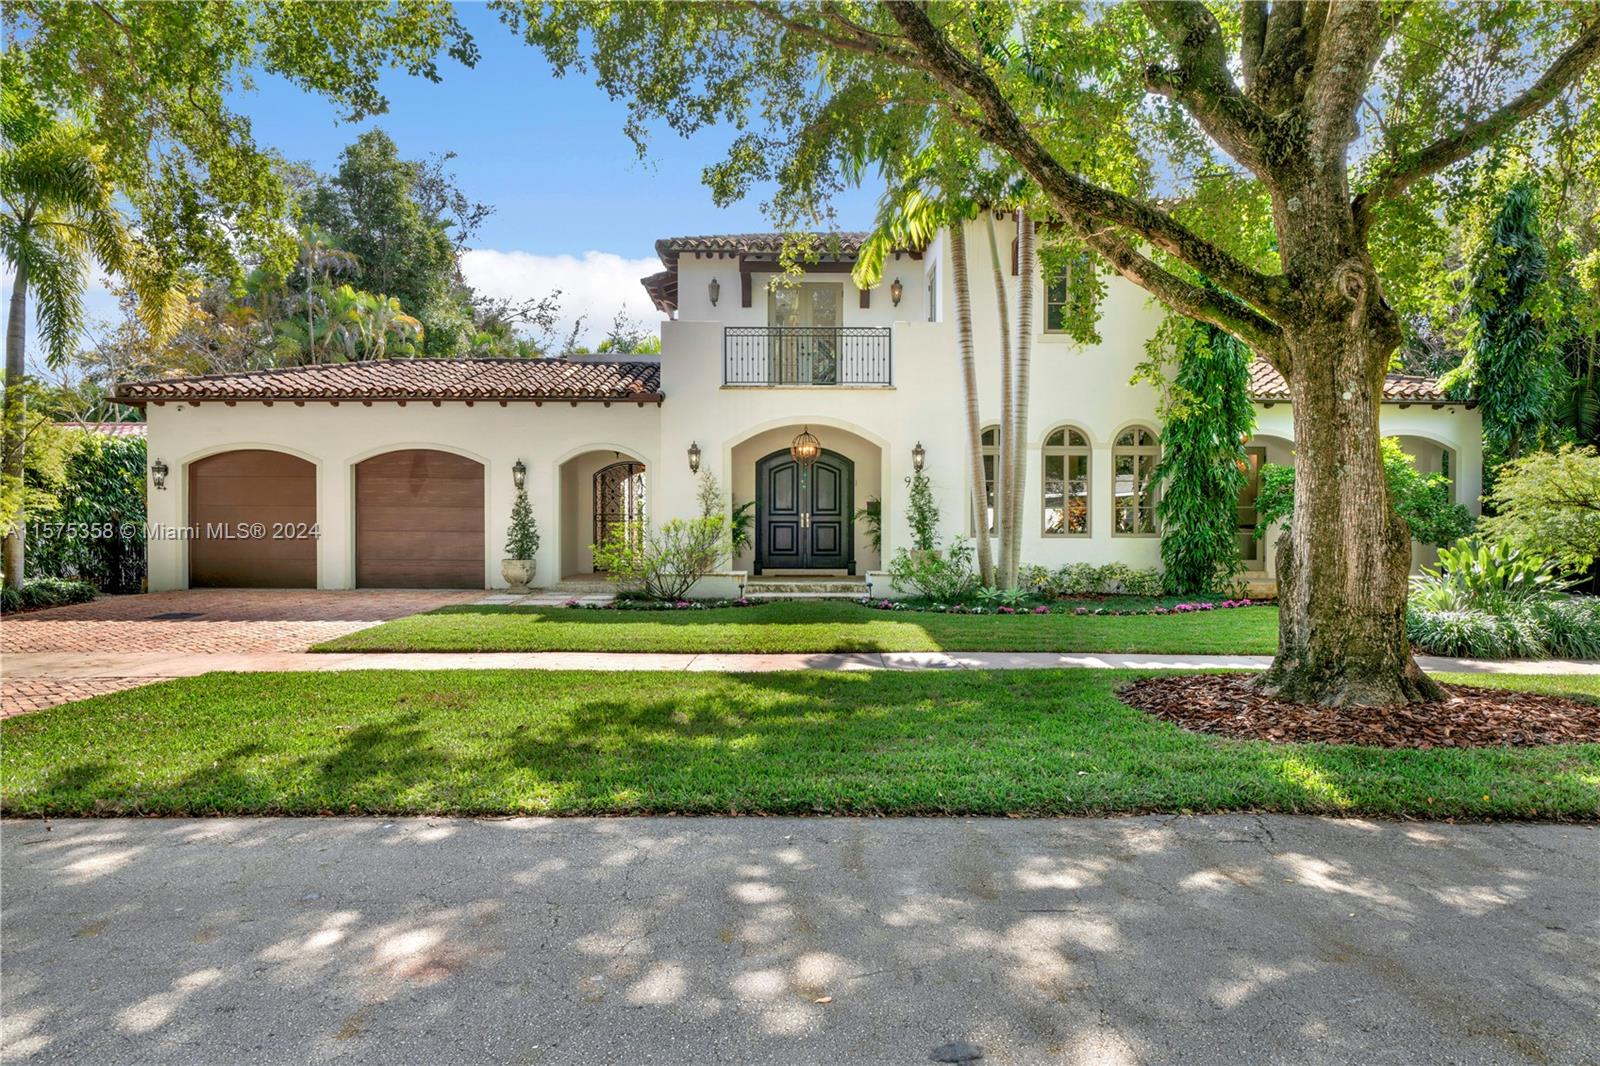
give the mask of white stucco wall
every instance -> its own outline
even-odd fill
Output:
[[[241,448],[271,448],[304,457],[317,465],[318,587],[328,589],[352,588],[354,581],[354,465],[374,455],[401,448],[436,448],[466,455],[486,464],[484,585],[503,586],[500,564],[514,493],[512,467],[519,458],[528,466],[527,489],[541,536],[538,564],[539,582],[553,581],[559,570],[563,524],[578,523],[587,531],[593,513],[581,506],[574,515],[557,506],[558,467],[568,458],[590,450],[624,451],[654,467],[659,445],[659,411],[654,405],[544,404],[411,404],[376,403],[372,405],[309,403],[302,407],[291,404],[170,404],[148,407],[150,459],[163,459],[171,469],[165,490],[149,490],[149,523],[175,528],[187,522],[187,465],[216,452]],[[187,544],[176,540],[149,543],[149,583],[152,591],[187,587]]]
[[[725,387],[722,366],[724,325],[765,325],[769,275],[755,276],[750,308],[741,307],[737,259],[680,257],[678,318],[662,324],[662,407],[600,404],[396,404],[152,405],[149,409],[151,459],[163,458],[172,469],[167,490],[150,492],[150,521],[177,527],[186,520],[186,464],[218,451],[247,447],[278,448],[309,459],[318,466],[319,586],[344,589],[353,583],[354,462],[394,448],[438,447],[468,455],[487,464],[485,585],[501,586],[499,563],[513,492],[510,468],[519,457],[527,464],[530,501],[542,533],[538,582],[588,570],[592,521],[588,457],[572,465],[565,490],[559,476],[562,463],[588,452],[621,453],[646,463],[651,521],[697,514],[696,485],[686,458],[691,442],[700,444],[703,466],[739,501],[753,494],[753,461],[804,428],[857,460],[857,506],[874,494],[883,500],[883,561],[910,541],[905,516],[913,445],[923,443],[946,535],[971,532],[964,406],[953,307],[948,239],[940,238],[921,257],[891,259],[865,310],[845,273],[817,276],[844,284],[843,323],[892,329],[893,384],[889,387]],[[1044,331],[1044,283],[1039,278],[1028,419],[1023,561],[1053,566],[1078,561],[1153,566],[1159,563],[1159,539],[1112,535],[1112,445],[1117,434],[1134,423],[1158,429],[1156,390],[1128,382],[1164,312],[1133,284],[1111,278],[1100,324],[1101,343],[1086,346]],[[1049,432],[1067,423],[1083,429],[1092,443],[1090,536],[1042,536],[1041,447]],[[1481,419],[1464,405],[1383,405],[1382,431],[1453,448],[1457,499],[1476,510],[1482,475]],[[974,222],[968,238],[982,423],[1000,418],[996,309],[986,231]],[[1271,462],[1290,462],[1293,436],[1289,403],[1258,405],[1258,430]],[[151,588],[178,588],[187,582],[187,556],[181,541],[150,544]],[[1017,279],[1008,274],[1013,223],[996,221],[1006,284],[1014,295]],[[940,321],[927,322],[926,277],[937,271]],[[857,528],[858,573],[878,564]],[[895,307],[888,286],[898,276],[905,291]],[[706,288],[714,276],[722,291],[714,309]]]

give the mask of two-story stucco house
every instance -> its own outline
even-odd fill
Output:
[[[152,590],[207,585],[313,587],[502,586],[499,563],[518,478],[524,482],[542,533],[537,583],[595,580],[592,546],[614,524],[644,511],[651,522],[698,513],[695,468],[715,474],[732,505],[755,501],[755,545],[700,592],[729,595],[745,581],[801,571],[869,579],[907,542],[907,480],[920,460],[941,504],[945,534],[972,532],[949,239],[891,256],[877,288],[857,291],[849,273],[863,235],[846,233],[797,282],[776,286],[782,237],[764,234],[669,238],[656,243],[664,269],[642,283],[664,314],[659,360],[403,360],[314,366],[125,384],[117,396],[147,409],[151,469],[149,571]],[[1164,312],[1132,284],[1113,278],[1104,305],[1099,344],[1084,347],[1061,332],[1060,288],[1040,277],[1030,403],[1023,560],[1053,566],[1073,561],[1159,564],[1159,537],[1148,476],[1162,445],[1155,390],[1128,382]],[[1470,406],[1446,400],[1431,380],[1395,376],[1386,383],[1381,422],[1427,469],[1449,473],[1458,500],[1476,509],[1481,477],[1481,418]],[[996,308],[986,235],[976,225],[968,241],[985,423],[1000,414]],[[1258,361],[1251,378],[1260,426],[1249,446],[1252,464],[1290,461],[1293,413],[1282,378]],[[1248,570],[1270,575],[1246,498],[1238,513]],[[795,463],[791,444],[804,432],[816,438],[822,454],[808,470]],[[882,544],[876,549],[858,513],[873,497],[881,501]],[[997,221],[1007,246],[1014,241],[1014,223]]]

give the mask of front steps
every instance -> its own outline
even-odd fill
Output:
[[[778,576],[750,577],[742,588],[745,599],[765,601],[805,600],[858,600],[868,597],[868,587],[865,577],[841,577],[813,578]]]

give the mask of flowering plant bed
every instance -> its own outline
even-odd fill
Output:
[[[903,600],[861,600],[863,605],[876,610],[973,615],[1030,615],[1071,614],[1079,616],[1160,616],[1271,605],[1266,601],[1247,599],[1154,601],[1137,598],[1095,597],[1089,604],[1080,600],[1066,599],[1034,604],[997,604],[933,603]]]
[[[743,597],[732,599],[660,600],[629,597],[620,597],[607,603],[580,602],[576,597],[565,602],[564,607],[599,610],[644,611],[706,610],[724,608],[741,608],[753,606],[755,602]]]

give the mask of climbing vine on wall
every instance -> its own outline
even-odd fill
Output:
[[[1247,477],[1245,445],[1256,422],[1248,391],[1249,349],[1216,327],[1171,315],[1148,344],[1149,357],[1134,378],[1155,381],[1163,389],[1161,453],[1155,473],[1158,495],[1157,508],[1166,588],[1177,595],[1223,588],[1240,570],[1237,530],[1237,501]]]

